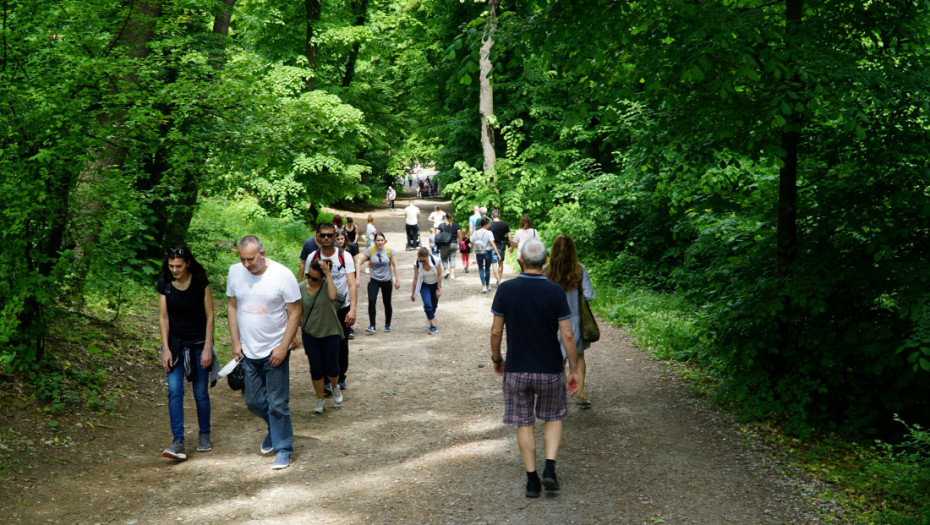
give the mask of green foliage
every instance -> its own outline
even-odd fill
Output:
[[[896,416],[895,420],[904,425],[906,429],[905,439],[900,443],[894,444],[878,442],[877,447],[879,454],[867,463],[861,474],[862,482],[867,483],[869,487],[880,492],[888,507],[877,511],[875,518],[875,523],[893,525],[917,524],[930,525],[930,432],[918,425],[909,425]]]

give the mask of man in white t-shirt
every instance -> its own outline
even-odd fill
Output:
[[[242,360],[245,377],[244,399],[249,409],[266,422],[268,433],[261,445],[261,453],[266,454],[274,450],[276,454],[272,469],[284,469],[290,464],[290,456],[293,451],[293,433],[289,405],[289,344],[297,333],[301,315],[301,296],[297,281],[292,272],[276,262],[266,258],[261,241],[256,236],[248,235],[239,240],[238,249],[241,263],[230,266],[227,279],[228,319],[233,356]]]
[[[411,199],[408,206],[404,209],[405,215],[405,226],[407,238],[406,250],[416,249],[419,245],[419,228],[418,224],[420,211],[418,207],[414,205],[414,200]]]

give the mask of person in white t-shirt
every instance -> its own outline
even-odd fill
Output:
[[[404,209],[405,215],[405,226],[407,238],[406,250],[416,249],[419,244],[419,219],[420,209],[414,205],[414,200],[411,199],[408,206]]]
[[[266,258],[261,241],[253,235],[247,235],[238,242],[238,250],[241,263],[230,266],[227,279],[228,319],[233,356],[242,360],[245,377],[244,399],[249,409],[265,421],[268,432],[261,445],[261,453],[277,452],[272,469],[281,469],[289,466],[293,447],[293,432],[289,406],[289,345],[296,335],[301,316],[301,296],[297,281],[292,272],[276,262]]]
[[[480,220],[477,229],[470,238],[472,248],[475,253],[479,271],[479,276],[482,287],[482,293],[487,293],[490,282],[490,269],[492,257],[492,253],[496,253],[500,259],[500,253],[494,241],[493,233],[488,229],[491,222],[489,218],[485,217]]]
[[[444,220],[445,213],[441,211],[440,206],[436,205],[433,212],[428,216],[428,220],[432,223],[432,228],[438,229],[442,224]]]

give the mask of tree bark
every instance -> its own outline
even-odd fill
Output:
[[[499,5],[499,0],[489,0],[488,4],[490,16],[484,40],[480,49],[479,56],[479,109],[481,124],[481,140],[483,155],[483,171],[491,177],[492,182],[496,182],[496,176],[494,172],[496,161],[496,155],[494,147],[494,133],[493,128],[489,122],[494,113],[493,104],[493,89],[489,76],[491,72],[490,52],[493,45],[493,33],[497,27],[497,9]]]
[[[306,16],[306,22],[304,54],[307,59],[311,73],[307,80],[307,90],[311,91],[315,89],[315,85],[316,71],[318,63],[318,45],[313,42],[314,30],[314,23],[320,20],[322,8],[322,0],[305,0]]]
[[[98,119],[101,128],[106,130],[107,141],[96,151],[92,152],[92,160],[85,164],[78,178],[75,196],[72,200],[71,231],[74,239],[77,276],[76,289],[83,307],[83,287],[90,265],[92,252],[98,242],[103,218],[107,211],[101,195],[107,179],[121,171],[127,155],[126,147],[120,144],[125,132],[123,128],[125,113],[123,108],[113,108]],[[143,58],[150,52],[147,45],[153,38],[156,23],[161,14],[161,0],[139,0],[132,4],[125,23],[110,45],[109,50],[119,52],[130,58]],[[136,83],[133,72],[129,72],[114,82],[111,91],[115,93],[123,89],[131,89]]]
[[[782,133],[782,144],[785,154],[779,173],[779,192],[777,208],[776,277],[786,277],[790,272],[797,255],[798,159],[798,149],[801,139],[800,129],[801,125],[801,116],[793,112],[788,118]],[[794,58],[797,28],[801,23],[803,0],[786,0],[786,46],[789,51],[789,58],[793,71],[797,69]],[[788,88],[799,81],[799,76],[795,74],[790,78]]]
[[[229,32],[232,12],[236,0],[222,0],[222,2],[227,7],[220,14],[216,15],[212,32],[224,36],[228,36]]]
[[[357,42],[353,44],[346,64],[345,71],[341,85],[343,87],[349,87],[354,77],[356,64],[360,49],[361,44]],[[365,24],[367,17],[367,12],[369,0],[362,0],[359,2],[351,2],[350,7],[356,14],[356,19],[353,26],[360,27]]]
[[[785,152],[779,172],[779,190],[777,208],[776,258],[775,277],[780,281],[779,286],[781,290],[790,290],[785,281],[790,279],[797,256],[798,238],[797,218],[798,214],[798,149],[802,139],[801,135],[802,115],[793,112],[787,118],[781,137],[782,147]],[[771,373],[773,378],[780,377],[788,365],[783,356],[789,355],[797,345],[799,335],[793,310],[790,291],[782,292],[783,308],[778,320],[778,348],[780,352],[773,356],[771,364]],[[794,88],[798,93],[803,91],[797,88],[800,78],[797,72],[797,33],[802,20],[803,0],[785,0],[786,25],[785,32],[790,67],[795,73],[791,75],[786,91]]]

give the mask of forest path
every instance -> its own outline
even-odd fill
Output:
[[[794,481],[766,463],[766,450],[738,434],[727,419],[693,398],[679,382],[635,347],[622,332],[602,323],[602,339],[587,351],[590,409],[582,410],[571,400],[557,464],[563,490],[531,500],[524,497],[525,478],[513,428],[502,424],[503,402],[500,383],[490,363],[489,338],[491,293],[481,294],[476,270],[445,282],[437,316],[440,333],[430,337],[421,301],[409,301],[414,253],[404,251],[403,205],[399,199],[397,212],[375,211],[376,223],[396,250],[402,286],[394,295],[393,333],[383,333],[383,310],[378,302],[379,333],[368,334],[366,275],[360,288],[357,336],[350,344],[350,364],[345,403],[317,416],[305,356],[299,351],[291,355],[291,409],[295,434],[295,453],[290,468],[273,472],[270,458],[257,451],[266,430],[246,408],[240,396],[221,383],[211,391],[214,450],[196,453],[196,419],[189,388],[185,403],[189,460],[179,463],[162,458],[160,452],[170,441],[163,374],[154,365],[140,384],[149,400],[108,428],[97,428],[95,440],[76,445],[66,462],[37,465],[0,491],[0,523],[312,523],[367,524],[425,523],[734,524],[819,523],[815,511],[804,502]],[[421,209],[421,232],[427,232],[427,216],[438,201],[416,200]],[[537,427],[539,462],[543,463],[541,429]],[[271,256],[292,268],[298,262]],[[352,214],[364,228],[364,214]],[[508,267],[504,279],[515,276]]]

